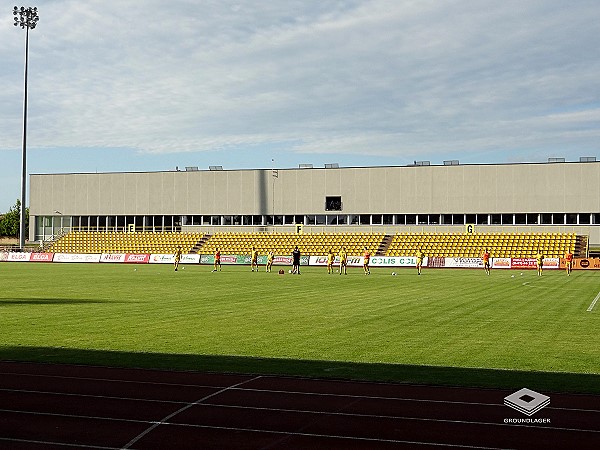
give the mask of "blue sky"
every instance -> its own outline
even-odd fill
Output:
[[[403,165],[428,159],[435,165],[452,158],[464,163],[542,162],[553,156],[575,161],[581,156],[600,156],[600,9],[596,0],[503,0],[350,0],[206,1],[41,0],[36,2],[41,20],[30,35],[28,173],[171,170],[177,167],[221,165],[226,169],[272,167],[296,167],[302,163],[338,163],[342,166]],[[24,45],[25,31],[13,26],[12,4],[0,12],[0,159],[0,211],[7,211],[20,195]]]

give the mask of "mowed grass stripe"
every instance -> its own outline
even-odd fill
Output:
[[[598,273],[576,272],[570,277],[559,271],[547,271],[539,278],[534,271],[493,271],[489,277],[477,270],[426,270],[418,277],[414,269],[395,269],[397,276],[390,276],[391,269],[373,269],[371,277],[363,275],[361,268],[351,268],[349,275],[327,274],[325,268],[303,268],[302,275],[255,273],[247,267],[224,266],[223,272],[212,273],[209,266],[187,266],[176,273],[169,265],[70,264],[0,264],[3,288],[0,298],[0,336],[5,347],[39,347],[153,353],[169,355],[218,355],[307,360],[509,369],[585,373],[599,373],[597,336],[600,329],[598,315],[584,311],[598,291]]]

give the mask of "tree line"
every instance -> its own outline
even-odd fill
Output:
[[[18,198],[16,202],[5,214],[0,215],[0,236],[11,237],[18,237],[19,233],[21,203]],[[25,208],[25,235],[28,236],[29,218],[29,208]]]

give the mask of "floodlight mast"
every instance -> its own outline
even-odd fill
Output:
[[[29,39],[29,30],[35,28],[39,19],[37,7],[19,8],[15,5],[13,10],[14,20],[14,26],[19,26],[26,31],[25,54],[24,85],[23,129],[22,142],[22,162],[21,185],[20,225],[19,232],[19,246],[22,252],[25,248],[25,221],[26,199],[26,182],[27,178],[26,163],[26,147],[27,125],[27,108],[28,92],[27,94]]]

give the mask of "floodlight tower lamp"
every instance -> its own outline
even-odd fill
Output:
[[[21,185],[21,199],[19,245],[22,251],[25,247],[25,221],[26,199],[26,181],[27,177],[26,166],[26,147],[27,125],[27,105],[28,95],[27,91],[28,69],[29,37],[29,30],[35,28],[39,19],[37,7],[20,7],[14,6],[13,10],[14,20],[14,26],[19,26],[26,31],[25,54],[24,87],[23,127],[22,146],[22,162]]]

